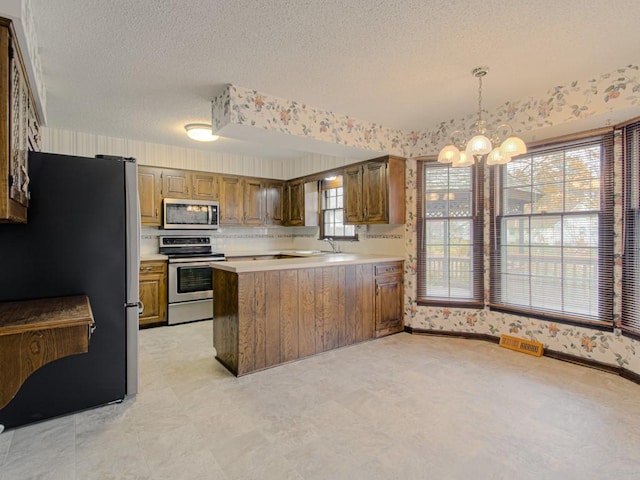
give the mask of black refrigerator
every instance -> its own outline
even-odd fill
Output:
[[[104,156],[90,158],[29,152],[30,200],[27,224],[0,224],[0,302],[84,294],[88,296],[95,322],[95,330],[91,336],[88,353],[66,357],[43,366],[29,377],[15,396],[0,412],[0,425],[10,428],[118,401],[137,392],[137,369],[139,242],[140,234],[137,189],[137,166],[134,159]]]

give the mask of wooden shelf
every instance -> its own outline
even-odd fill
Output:
[[[35,371],[46,364],[64,357],[88,352],[89,340],[95,324],[88,297],[84,296],[64,297],[17,301],[0,303],[0,383],[0,409],[11,401],[27,378]]]

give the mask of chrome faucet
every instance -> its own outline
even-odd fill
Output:
[[[330,245],[332,249],[332,253],[337,253],[337,247],[335,241],[332,237],[326,237],[325,236],[324,241],[327,241]]]

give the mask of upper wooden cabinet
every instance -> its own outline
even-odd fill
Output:
[[[172,169],[139,166],[139,190],[142,225],[161,226],[162,198],[178,198],[208,200],[218,200],[220,204],[220,226],[251,226],[272,225],[303,226],[312,219],[305,219],[305,199],[316,187],[319,174],[287,181]],[[346,224],[401,224],[405,222],[405,160],[399,157],[387,156],[348,166],[337,171],[343,175],[344,203]],[[317,190],[315,200],[306,199],[306,203],[317,203]],[[305,185],[312,188],[305,193]]]
[[[26,223],[30,194],[28,168],[28,150],[40,151],[40,134],[39,119],[24,66],[19,46],[10,20],[0,18],[0,222]]]
[[[201,200],[219,200],[219,186],[220,178],[218,175],[201,172],[192,172],[191,177],[192,193],[191,198]]]
[[[400,224],[405,223],[405,160],[399,157],[387,156],[346,167],[343,174],[345,215],[346,223],[353,224]]]
[[[241,178],[236,176],[229,176],[223,175],[220,180],[220,223],[223,225],[242,225],[244,217],[244,192]]]
[[[191,172],[182,170],[175,170],[163,169],[162,174],[162,179],[163,183],[162,192],[163,198],[170,198],[191,199]]]
[[[140,165],[138,168],[138,190],[141,219],[141,224],[149,226],[161,226],[162,196],[162,169]]]
[[[284,211],[283,207],[284,193],[284,181],[266,181],[264,186],[265,194],[265,204],[266,210],[265,223],[268,225],[284,225]]]
[[[223,176],[220,185],[220,201],[221,225],[282,225],[282,205],[281,201],[283,181],[230,176]]]
[[[266,199],[263,181],[261,179],[245,178],[243,181],[243,207],[244,211],[242,223],[246,225],[263,225],[265,222],[266,206]]]
[[[285,197],[284,208],[285,206],[284,221],[287,226],[305,226],[305,202],[304,179],[296,179],[286,183],[285,190]]]

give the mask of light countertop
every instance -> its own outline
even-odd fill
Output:
[[[312,268],[345,265],[349,265],[398,261],[404,260],[402,256],[380,255],[345,253],[338,253],[334,254],[330,253],[323,254],[311,253],[297,253],[306,251],[280,251],[281,254],[295,253],[296,258],[289,258],[265,260],[244,260],[220,262],[213,263],[211,267],[223,270],[238,273],[306,268]],[[230,257],[235,255],[226,254]]]
[[[168,256],[167,255],[159,254],[141,254],[140,261],[164,261],[168,260]]]

